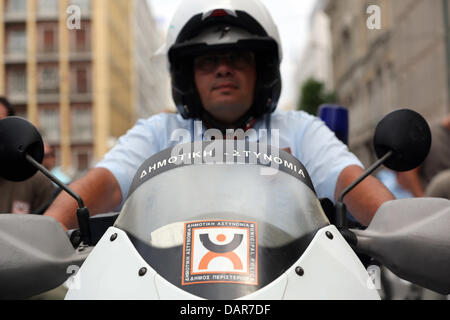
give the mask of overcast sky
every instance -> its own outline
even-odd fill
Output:
[[[283,60],[281,69],[283,82],[283,90],[280,100],[279,107],[283,107],[286,105],[295,105],[294,97],[294,90],[299,90],[298,85],[293,83],[291,79],[296,70],[296,64],[298,61],[301,50],[307,40],[308,26],[309,17],[311,13],[316,0],[262,0],[272,15],[278,27],[281,38],[283,50]],[[147,0],[158,24],[165,32],[174,12],[181,1],[182,0]]]

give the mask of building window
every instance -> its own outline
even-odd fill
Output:
[[[44,30],[44,51],[53,51],[55,46],[55,37],[54,30],[50,29],[46,29],[48,30]]]
[[[351,46],[351,34],[349,28],[344,28],[342,32],[341,39],[342,37],[342,43],[343,41],[344,46],[350,48]]]
[[[91,167],[92,158],[92,148],[88,146],[76,146],[72,148],[72,161],[73,167],[76,171],[75,175],[81,175]]]
[[[81,14],[84,15],[89,14],[91,9],[91,1],[89,0],[70,0],[69,3],[69,5],[73,5],[78,6],[81,10]]]
[[[39,14],[44,15],[58,15],[58,0],[38,0],[37,6],[37,10]]]
[[[58,93],[59,89],[59,71],[57,66],[45,66],[39,68],[38,73],[38,92],[41,93],[54,93],[52,94]]]
[[[383,70],[380,68],[382,67],[378,67],[376,71],[376,77],[377,83],[381,88],[383,84]]]
[[[90,73],[90,68],[89,64],[79,64],[71,66],[71,93],[76,94],[86,94],[91,92]]]
[[[91,108],[85,108],[75,107],[77,108],[72,108],[71,113],[72,113],[71,120],[71,141],[74,143],[92,143],[93,139],[92,113]]]
[[[10,54],[26,54],[26,35],[25,30],[19,30],[21,29],[17,30],[12,30],[8,31],[7,42],[8,40],[7,53]]]
[[[7,88],[8,96],[12,99],[14,99],[14,97],[19,97],[26,96],[27,87],[26,84],[26,73],[24,68],[20,69],[14,69],[8,70],[7,75]]]
[[[77,166],[79,171],[84,171],[88,169],[89,169],[89,154],[86,152],[81,152],[77,154]]]
[[[83,94],[88,92],[87,83],[87,72],[85,68],[81,68],[77,69],[77,76],[76,74],[77,80],[77,93],[81,93]]]
[[[28,0],[8,0],[6,6],[6,12],[11,13],[26,13],[27,1]]]
[[[86,39],[86,30],[84,29],[80,29],[75,32],[76,34],[76,47],[77,51],[83,51],[85,50],[87,46]]]
[[[81,28],[79,29],[75,29],[70,31],[70,46],[71,51],[76,52],[89,52],[91,49],[90,27],[90,23],[87,21],[82,21],[81,24]]]
[[[60,125],[59,112],[57,108],[52,109],[40,109],[39,114],[39,127],[44,137],[44,140],[48,143],[55,144],[59,144],[60,134]]]
[[[57,23],[44,23],[38,23],[37,45],[39,53],[56,53],[58,50],[58,27]]]

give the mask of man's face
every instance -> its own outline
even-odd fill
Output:
[[[196,86],[202,103],[205,110],[209,112],[214,118],[226,124],[231,125],[242,117],[250,108],[253,102],[254,93],[256,81],[256,67],[254,55],[251,51],[243,52],[234,51],[200,56],[194,59],[194,77]]]
[[[7,117],[8,115],[8,111],[6,107],[2,104],[0,102],[0,120]]]

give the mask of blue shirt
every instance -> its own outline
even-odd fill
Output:
[[[402,187],[397,181],[397,177],[395,172],[388,169],[383,169],[376,175],[377,177],[386,187],[394,196],[397,199],[413,198],[414,197],[412,193]]]
[[[319,198],[328,198],[334,202],[334,194],[338,177],[342,170],[351,165],[356,165],[363,167],[361,163],[322,121],[318,118],[301,111],[277,111],[257,121],[253,127],[257,134],[249,136],[249,141],[256,141],[267,138],[268,143],[279,137],[279,148],[288,150],[303,163],[309,174]],[[168,114],[162,113],[149,118],[139,120],[134,127],[129,130],[105,156],[103,160],[98,163],[97,167],[105,168],[112,172],[119,184],[122,192],[122,205],[126,199],[130,185],[137,170],[143,162],[151,156],[160,151],[180,143],[186,143],[204,139],[205,127],[198,121],[184,119],[178,114]]]

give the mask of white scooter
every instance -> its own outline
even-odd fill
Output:
[[[12,117],[0,121],[0,175],[11,180],[22,180],[40,170],[76,198],[79,204],[78,216],[80,229],[71,233],[69,238],[57,221],[49,217],[28,215],[0,215],[0,298],[23,299],[57,287],[67,280],[71,271],[78,271],[72,279],[66,299],[330,299],[380,299],[376,286],[355,252],[371,256],[402,278],[443,294],[450,294],[450,233],[450,201],[443,199],[415,199],[391,201],[381,206],[367,230],[349,229],[346,224],[346,209],[342,199],[348,192],[381,164],[397,170],[408,170],[420,164],[428,153],[431,139],[428,126],[421,116],[411,110],[402,110],[391,113],[379,123],[375,136],[375,149],[380,160],[341,194],[333,211],[325,214],[306,169],[296,158],[273,147],[236,141],[201,142],[177,146],[152,156],[138,170],[120,214],[91,217],[81,198],[42,167],[42,138],[28,121]]]

